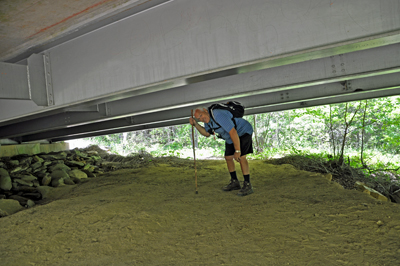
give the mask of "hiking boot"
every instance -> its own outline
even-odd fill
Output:
[[[225,191],[228,191],[237,190],[241,189],[239,181],[236,179],[231,179],[230,183],[226,186],[225,185],[222,189]]]
[[[254,192],[252,186],[250,182],[243,181],[243,185],[241,189],[237,195],[240,196],[245,196],[253,193]]]

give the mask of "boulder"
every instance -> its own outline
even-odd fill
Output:
[[[91,156],[92,159],[97,162],[97,161],[101,161],[103,159],[99,156]]]
[[[82,167],[86,164],[85,163],[77,161],[71,160],[72,161],[67,161],[66,164],[71,167]]]
[[[87,164],[83,167],[83,170],[85,170],[89,172],[94,172],[95,168],[93,165]]]
[[[328,181],[332,181],[332,174],[329,173],[325,175],[325,177]]]
[[[56,170],[54,171],[50,174],[50,175],[52,179],[66,178],[70,178],[70,177],[66,171],[64,170]]]
[[[51,182],[52,178],[49,173],[46,173],[44,177],[42,178],[41,182],[42,186],[48,186]]]
[[[12,186],[12,181],[10,176],[9,175],[8,171],[2,168],[0,168],[0,188],[4,190],[11,190]]]
[[[32,181],[37,180],[37,177],[34,176],[30,174],[17,174],[13,175],[13,178],[16,179],[20,179],[27,182],[34,182]]]
[[[400,203],[400,186],[396,185],[392,185],[389,190],[390,196],[393,201],[397,203]]]
[[[35,162],[40,162],[40,163],[44,162],[44,159],[39,157],[39,156],[36,155],[32,157]]]
[[[11,170],[10,173],[16,173],[24,171],[28,169],[29,167],[29,165],[20,165],[16,167]]]
[[[23,209],[24,209],[17,200],[9,199],[1,199],[0,202],[0,210],[9,215],[13,214]]]
[[[46,161],[43,163],[43,167],[47,167],[47,166],[52,164],[52,162],[50,161]]]
[[[0,218],[3,217],[5,217],[9,215],[7,212],[0,209]]]
[[[30,165],[32,161],[33,158],[31,157],[25,157],[27,158],[20,159],[19,163],[21,164],[25,164]]]
[[[88,157],[87,153],[81,151],[77,149],[75,149],[70,152],[73,154],[74,154],[79,157],[84,158],[88,158]]]
[[[17,195],[13,195],[8,198],[18,201],[21,206],[26,207],[26,208],[35,206],[35,204],[31,199]]]
[[[67,153],[65,152],[58,152],[60,153],[52,154],[43,154],[37,155],[41,158],[45,160],[65,160],[67,156]]]
[[[16,178],[12,180],[15,182],[12,184],[17,184],[18,187],[18,185],[27,186],[33,186],[33,183],[31,181],[27,182],[29,181],[25,181],[21,179]]]
[[[55,172],[53,171],[60,170],[69,171],[72,169],[63,163],[57,163],[57,164],[50,166],[49,169],[50,172]]]
[[[370,188],[363,183],[358,181],[355,184],[356,188],[360,191],[364,193],[368,194],[374,198],[381,201],[388,201],[388,198],[383,195],[377,191],[371,188]]]
[[[11,160],[7,162],[9,163],[9,165],[14,167],[19,165],[19,161],[17,160]]]
[[[26,198],[28,198],[32,200],[40,200],[42,197],[41,192],[40,194],[37,190],[37,192],[28,193],[24,193],[20,195]]]
[[[75,181],[70,178],[64,178],[64,184],[69,185],[75,185],[75,183],[78,183],[80,181],[78,178],[77,182],[74,182]]]
[[[40,186],[39,180],[36,180],[32,181],[34,187],[36,187]]]
[[[54,188],[47,186],[40,186],[38,187],[37,188],[37,189],[41,195],[41,198],[44,199],[48,198],[51,193],[54,189]]]
[[[57,187],[65,185],[64,180],[63,178],[55,178],[57,179],[52,179],[51,184],[52,187]]]
[[[42,162],[36,162],[30,165],[32,166],[30,166],[32,169],[33,170],[40,168],[42,166]]]
[[[41,170],[39,171],[34,173],[35,175],[36,176],[40,179],[44,178],[45,176],[49,174],[46,170]]]
[[[70,178],[66,171],[62,170],[56,170],[50,174],[51,178],[51,184],[53,187],[57,187],[60,186],[65,185],[65,184],[64,180],[69,180]]]
[[[88,175],[87,176],[91,178],[96,177],[96,174],[87,170],[84,169],[80,170]]]
[[[37,188],[28,186],[19,186],[16,188],[12,190],[16,192],[32,193],[37,192]]]
[[[88,178],[87,174],[85,172],[78,170],[73,170],[69,172],[68,171],[68,175],[73,179],[81,179]]]

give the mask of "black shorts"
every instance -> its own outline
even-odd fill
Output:
[[[241,156],[243,156],[250,153],[253,153],[252,136],[253,135],[247,134],[242,135],[244,136],[239,137],[240,140],[240,144]],[[235,151],[234,144],[229,144],[225,143],[225,156],[229,156],[234,155]]]

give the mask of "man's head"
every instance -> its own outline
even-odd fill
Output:
[[[206,108],[196,108],[194,112],[194,118],[200,122],[209,123],[210,119],[210,117],[208,112]]]

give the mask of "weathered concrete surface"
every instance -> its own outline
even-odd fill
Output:
[[[42,144],[38,143],[32,144],[8,145],[1,145],[0,148],[0,158],[3,157],[10,157],[15,155],[24,154],[31,155],[38,154],[43,152],[47,153],[60,151],[69,150],[69,144],[64,142],[58,142],[60,143],[46,144]]]
[[[123,5],[134,3],[141,0],[39,0],[2,0],[0,3],[0,61],[6,60],[13,55],[54,38],[78,26],[94,19],[98,16],[112,11],[117,9]]]

